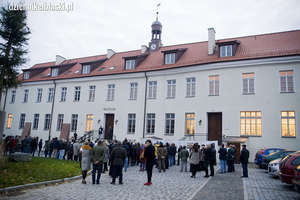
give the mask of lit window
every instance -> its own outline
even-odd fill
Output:
[[[259,111],[243,111],[241,112],[240,113],[240,135],[243,136],[261,136],[262,132],[262,127],[261,112]]]
[[[56,131],[57,129],[57,131],[61,131],[64,118],[64,114],[58,114],[57,125]]]
[[[175,114],[173,113],[166,113],[165,126],[165,134],[168,135],[174,135],[175,129]]]
[[[115,90],[115,85],[113,84],[109,84],[108,86],[107,101],[113,101],[114,100]]]
[[[34,114],[33,128],[35,130],[39,129],[38,128],[39,122],[39,114]]]
[[[125,69],[128,70],[135,69],[135,59],[129,59],[125,61]]]
[[[86,119],[86,130],[84,131],[88,132],[93,130],[93,114],[87,114]]]
[[[280,71],[280,84],[281,92],[283,93],[287,93],[294,92],[294,88],[293,75],[293,70],[288,70],[290,71]]]
[[[90,65],[83,65],[82,70],[82,74],[89,74],[90,72]]]
[[[24,72],[24,80],[26,80],[30,78],[30,72]]]
[[[186,123],[185,134],[188,135],[194,135],[195,133],[195,114],[193,113],[186,113],[185,120],[186,118]]]
[[[148,113],[147,115],[147,119],[146,132],[147,134],[152,135],[155,133],[155,114],[153,113]]]
[[[89,102],[94,102],[95,98],[95,92],[96,86],[95,85],[91,85],[90,87],[89,85]]]
[[[130,83],[130,95],[129,99],[132,100],[136,100],[137,98],[137,91],[138,83],[134,82],[132,83]]]
[[[254,88],[254,84],[255,78],[254,73],[246,73],[242,75],[243,79],[243,94],[254,94],[255,90]]]
[[[282,136],[285,137],[296,137],[296,124],[295,115],[295,111],[281,111],[281,128]]]
[[[59,69],[57,68],[52,68],[51,71],[51,76],[53,77],[58,76],[58,73]]]
[[[50,114],[46,114],[45,117],[44,126],[44,130],[49,130],[50,129],[51,121],[51,115]]]
[[[175,98],[176,94],[176,80],[167,80],[167,98]]]
[[[149,81],[148,84],[148,98],[151,99],[156,99],[157,91],[157,81]]]
[[[66,87],[62,87],[61,90],[61,96],[60,100],[61,102],[65,102],[66,100],[67,88]]]
[[[219,96],[219,75],[215,75],[213,76],[209,76],[209,95],[212,96]]]
[[[23,129],[25,125],[25,117],[26,117],[25,113],[22,113],[20,116],[19,129]]]
[[[165,64],[174,64],[175,62],[175,57],[176,53],[166,53],[164,57],[165,59]]]
[[[72,114],[71,123],[71,130],[72,132],[76,132],[77,130],[78,118],[78,114]]]
[[[52,102],[54,99],[54,88],[49,88],[48,91],[48,98],[47,102]]]
[[[76,102],[80,101],[80,91],[81,89],[78,85],[76,88],[75,86],[74,100]]]
[[[135,132],[136,118],[136,114],[131,114],[133,113],[129,114],[128,115],[128,134],[134,134]]]
[[[8,129],[12,127],[12,124],[13,116],[10,112],[8,115],[7,121],[6,128],[8,128]]]
[[[220,57],[225,57],[232,56],[232,45],[227,45],[223,46],[220,46]]]
[[[196,80],[193,76],[193,78],[187,78],[186,81],[186,97],[195,97],[195,88]]]

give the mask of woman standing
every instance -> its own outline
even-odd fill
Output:
[[[191,169],[192,174],[191,178],[195,178],[196,177],[197,167],[200,161],[200,160],[199,147],[197,143],[195,143],[192,148],[190,155],[190,159]]]
[[[91,164],[91,157],[90,159],[91,155],[90,156],[91,152],[91,148],[88,142],[85,142],[83,146],[82,146],[80,150],[81,154],[81,161],[82,177],[82,184],[86,184],[86,180],[85,179],[87,175],[87,171],[90,170]]]

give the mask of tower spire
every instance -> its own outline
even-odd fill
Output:
[[[151,33],[152,31],[152,37],[150,43],[149,41],[149,46],[151,51],[155,51],[159,49],[162,44],[161,43],[161,39],[162,25],[158,20],[158,14],[159,16],[158,7],[160,6],[160,2],[158,5],[157,3],[156,20],[152,23],[151,27],[152,29]]]

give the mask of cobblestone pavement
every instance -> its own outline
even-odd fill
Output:
[[[300,194],[293,190],[293,187],[289,185],[282,183],[278,178],[276,179],[269,176],[266,172],[266,170],[254,168],[254,164],[249,170],[249,178],[243,180],[245,196],[245,200],[300,200]]]

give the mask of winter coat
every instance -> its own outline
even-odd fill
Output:
[[[164,147],[158,147],[157,149],[157,153],[158,159],[165,159],[167,155],[167,149]]]
[[[111,157],[110,157],[112,165],[117,166],[124,166],[124,162],[126,157],[127,157],[126,151],[123,147],[119,146],[115,146],[117,147],[114,147],[111,153]]]
[[[249,151],[245,148],[243,148],[240,155],[240,162],[243,163],[248,163],[249,155]]]
[[[189,162],[192,164],[196,165],[199,164],[200,158],[200,154],[199,153],[201,152],[197,151],[199,152],[195,152],[193,149],[190,154],[190,158]]]
[[[81,165],[82,171],[86,171],[90,170],[91,166],[91,147],[88,145],[84,145],[83,147],[82,145],[81,152],[82,157],[81,161]]]
[[[170,146],[170,154],[171,156],[175,156],[176,154],[176,146]]]
[[[146,148],[145,146],[144,157],[146,160],[146,165],[149,166],[154,164],[155,156],[155,150],[153,145],[152,144],[150,145],[147,147]]]
[[[228,151],[228,155],[227,156],[228,160],[235,160],[235,149],[233,148],[229,148]]]
[[[91,162],[93,163],[97,162],[99,163],[103,163],[105,151],[105,148],[102,146],[96,145],[92,148],[91,153]]]
[[[189,152],[185,149],[181,149],[179,153],[179,158],[180,156],[181,161],[187,161],[187,160],[189,156]]]
[[[109,152],[109,148],[106,146],[104,146],[104,150],[105,149],[103,162],[106,163],[109,161],[109,154],[110,156]]]
[[[80,144],[78,143],[74,143],[73,146],[73,150],[74,156],[78,156],[80,148]]]
[[[227,149],[223,147],[221,147],[218,152],[219,154],[219,159],[222,160],[227,160]]]

